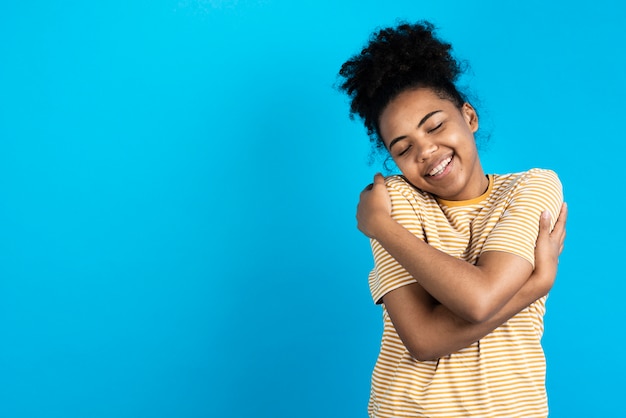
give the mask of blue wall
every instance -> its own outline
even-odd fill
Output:
[[[623,250],[624,223],[612,215],[624,191],[621,159],[626,151],[624,127],[626,13],[617,0],[574,5],[569,2],[417,2],[242,0],[3,2],[0,10],[0,417],[365,417],[370,375],[380,341],[380,310],[371,303],[365,277],[372,264],[368,241],[355,230],[354,211],[360,190],[380,167],[367,165],[369,146],[361,124],[348,120],[346,99],[332,88],[339,65],[362,46],[372,30],[400,19],[431,19],[473,70],[465,80],[479,100],[483,127],[490,137],[481,154],[488,172],[511,172],[537,166],[555,169],[562,178],[571,213],[559,277],[549,300],[545,341],[552,417],[620,415],[624,372]]]

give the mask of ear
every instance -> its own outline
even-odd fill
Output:
[[[477,111],[476,113],[475,109],[467,102],[463,104],[461,111],[471,131],[474,133],[478,130],[479,125]]]

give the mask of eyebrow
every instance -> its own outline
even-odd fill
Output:
[[[435,110],[425,115],[419,122],[417,126],[417,128],[419,128],[432,116],[437,113],[442,112],[442,110]],[[401,136],[392,140],[389,145],[388,149],[390,150],[397,142],[406,138],[406,136]]]

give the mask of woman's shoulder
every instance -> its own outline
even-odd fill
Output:
[[[562,195],[562,184],[557,174],[553,170],[541,168],[533,168],[526,171],[499,175],[494,175],[494,190],[495,194],[501,196],[533,193],[533,191],[540,193],[546,193],[558,195]]]
[[[397,174],[385,177],[385,184],[387,185],[387,189],[390,192],[394,191],[408,196],[422,196],[427,194],[411,184],[404,176]]]
[[[542,168],[533,168],[526,171],[506,174],[494,174],[495,184],[524,184],[530,182],[551,182],[560,184],[559,177],[554,170]]]
[[[385,178],[386,185],[390,195],[400,195],[408,199],[427,199],[431,195],[425,192],[424,192],[410,184],[403,175],[392,175]]]
[[[391,175],[386,177],[385,178],[385,182],[388,188],[393,188],[402,189],[406,188],[408,189],[412,187],[410,185],[402,175]]]

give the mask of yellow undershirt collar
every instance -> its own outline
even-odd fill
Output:
[[[492,190],[494,181],[492,174],[487,175],[489,183],[487,189],[484,193],[477,197],[472,199],[467,200],[455,201],[448,200],[437,198],[436,199],[439,204],[451,207],[468,206],[480,203],[487,198],[490,194]]]

